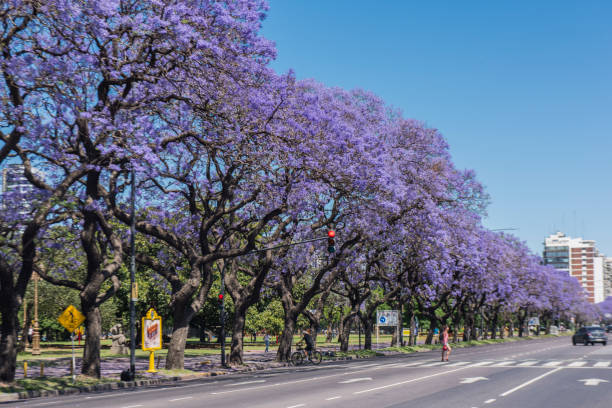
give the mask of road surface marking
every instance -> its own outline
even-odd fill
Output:
[[[552,362],[548,362],[544,364],[543,365],[543,366],[550,367],[557,366],[563,363],[561,362],[563,361],[550,361]]]
[[[432,367],[442,365],[446,363],[447,362],[443,362],[439,361],[441,362],[435,362],[421,365],[420,367]]]
[[[489,404],[497,400],[495,399],[491,399],[484,401],[485,404]]]
[[[488,378],[484,377],[473,377],[471,378],[463,378],[461,382],[459,383],[468,384],[483,380],[488,380]]]
[[[492,366],[500,367],[507,366],[515,363],[515,361],[510,360],[508,361],[504,361],[497,363],[496,363]]]
[[[598,362],[594,364],[594,367],[608,367],[610,364],[610,362]]]
[[[458,366],[470,364],[470,362],[456,362],[448,364],[448,366],[452,367],[453,366]]]
[[[411,367],[423,364],[427,362],[428,361],[415,361],[417,362],[406,363],[399,366],[400,367]]]
[[[470,367],[461,367],[456,369],[442,372],[412,379],[386,385],[373,388],[355,392],[352,394],[356,395],[364,393],[392,387],[409,383],[426,379],[458,371],[463,370]]]
[[[491,361],[482,361],[484,362],[475,363],[469,366],[472,367],[478,367],[488,365],[494,363]]]
[[[293,405],[286,408],[296,408],[305,406],[305,404],[296,404],[298,405]]]
[[[188,396],[190,397],[183,397],[169,400],[169,402],[181,401],[182,400],[192,399],[194,397]]]
[[[297,380],[271,384],[264,385],[252,387],[248,387],[231,390],[214,392],[209,393],[212,395],[217,395],[230,393],[237,392],[249,391],[281,386],[306,382],[336,377],[346,375],[350,373],[336,373],[330,375],[313,377]],[[354,374],[360,371],[354,371],[349,374]]]
[[[335,397],[331,397],[324,399],[327,401],[333,400],[341,398],[341,396],[333,396]]]
[[[503,393],[499,395],[503,397],[504,397],[512,393],[533,383],[547,376],[563,369],[562,367],[559,367],[539,376],[532,379],[522,384]]]
[[[338,383],[342,384],[346,384],[363,381],[370,381],[373,379],[370,377],[365,377],[363,378],[355,378],[342,381],[338,382]]]
[[[608,381],[603,379],[599,379],[593,378],[592,379],[588,379],[576,380],[579,382],[584,382],[584,385],[587,386],[596,386],[600,384],[598,383],[605,382],[610,382]]]
[[[523,362],[517,365],[520,366],[530,366],[534,365],[538,363],[538,361],[527,361]]]
[[[377,364],[375,363],[373,364],[368,364],[356,366],[355,368],[364,368],[369,367],[378,366],[381,364]]]
[[[587,364],[587,362],[583,361],[579,361],[568,364],[568,367],[581,367]]]
[[[236,383],[230,384],[225,385],[225,387],[228,387],[241,385],[257,383],[263,383],[267,380],[254,380],[252,381],[248,381]]]
[[[140,404],[142,405],[135,405],[125,406],[121,408],[134,408],[141,407],[144,405]]]

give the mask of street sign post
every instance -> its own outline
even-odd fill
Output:
[[[71,333],[72,349],[72,365],[73,369],[72,372],[73,382],[76,378],[75,354],[74,349],[74,332],[85,320],[85,316],[77,309],[73,305],[69,305],[62,313],[58,318],[59,323]]]
[[[395,326],[396,334],[399,339],[398,318],[399,314],[398,310],[377,310],[377,323],[376,327],[377,345],[378,349],[379,337],[379,326]]]
[[[142,319],[142,351],[150,351],[149,362],[149,368],[148,372],[152,373],[156,372],[154,364],[155,360],[154,351],[162,348],[162,321],[160,317],[152,307]]]

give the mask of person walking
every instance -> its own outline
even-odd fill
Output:
[[[265,332],[264,330],[264,335],[265,349],[266,354],[269,350],[270,337],[266,330]]]
[[[449,357],[451,353],[452,350],[449,344],[449,329],[448,325],[445,325],[443,329],[442,336],[442,353],[441,357],[442,357],[441,361],[449,361]]]

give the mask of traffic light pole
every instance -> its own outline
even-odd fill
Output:
[[[225,286],[224,282],[225,270],[227,260],[224,260],[223,265],[221,269],[220,296],[220,325],[221,355],[221,364],[224,368],[227,366],[225,354],[225,309],[224,305],[225,299]]]

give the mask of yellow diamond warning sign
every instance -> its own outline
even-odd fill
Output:
[[[66,308],[58,318],[59,323],[64,327],[71,333],[81,325],[85,320],[85,316],[77,309],[72,305],[71,305]]]

